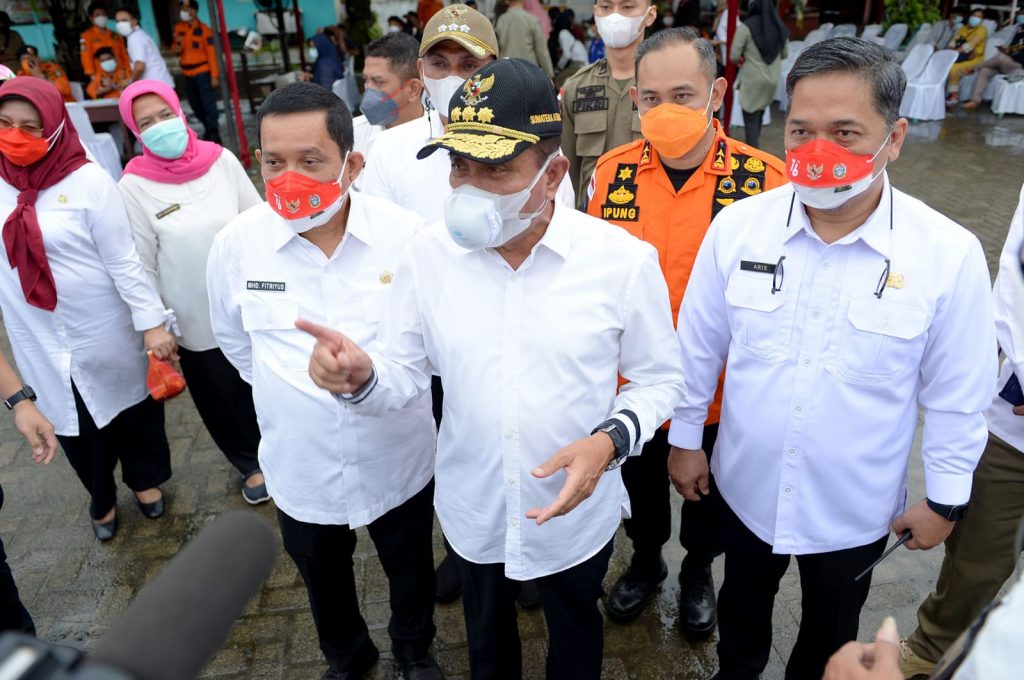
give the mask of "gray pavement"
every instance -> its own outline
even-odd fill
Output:
[[[6,495],[0,530],[23,600],[35,618],[40,638],[86,650],[93,647],[140,590],[181,546],[215,516],[227,510],[247,507],[240,496],[240,481],[205,431],[188,396],[180,397],[167,406],[167,432],[171,443],[174,477],[166,486],[168,514],[155,522],[143,518],[127,489],[121,491],[119,535],[109,544],[99,545],[88,526],[87,497],[68,464],[59,457],[47,468],[36,467],[9,417],[0,417],[0,478]],[[960,112],[941,123],[915,124],[901,159],[890,169],[894,184],[968,227],[980,237],[993,270],[1024,178],[1024,118],[997,119],[990,114]],[[317,679],[324,668],[302,583],[289,560],[282,554],[270,578],[235,627],[226,646],[207,668],[203,677]],[[606,624],[604,678],[677,678],[698,680],[712,676],[716,666],[714,639],[691,644],[678,632],[675,575],[684,552],[673,542],[666,551],[672,573],[648,611],[632,625]],[[941,548],[925,553],[901,550],[876,570],[871,594],[862,616],[861,639],[869,639],[885,615],[894,614],[903,633],[914,627],[916,606],[932,586],[942,555]],[[390,648],[387,636],[387,584],[366,533],[362,530],[354,564],[365,617],[382,652]],[[783,579],[774,616],[774,648],[765,678],[780,679],[800,618],[800,586],[795,567]],[[450,678],[469,678],[461,604],[438,606],[436,655]],[[543,616],[538,611],[520,614],[526,678],[542,678],[546,640]],[[609,588],[628,563],[629,544],[621,532],[605,584]],[[764,131],[762,146],[781,155],[781,116],[775,115],[773,124]],[[915,452],[910,475],[911,499],[923,497],[921,462]],[[369,678],[396,678],[399,673],[386,653]],[[274,524],[272,504],[252,510]],[[722,558],[715,562],[716,581],[721,583]],[[435,549],[440,560],[440,534]],[[0,347],[9,352],[4,335]]]

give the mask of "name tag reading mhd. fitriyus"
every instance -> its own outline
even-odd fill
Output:
[[[748,271],[771,274],[775,274],[777,265],[774,263],[756,262],[752,261],[741,260],[740,265],[741,271]]]
[[[248,280],[246,286],[247,290],[258,291],[284,292],[286,290],[286,286],[285,282],[261,281]]]

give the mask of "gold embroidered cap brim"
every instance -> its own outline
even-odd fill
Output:
[[[455,154],[482,162],[496,163],[510,160],[535,143],[523,138],[521,133],[515,138],[501,134],[468,131],[449,130],[442,135],[428,142],[418,154],[418,158],[423,158],[439,148],[444,148]]]

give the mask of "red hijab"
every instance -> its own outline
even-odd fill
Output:
[[[56,184],[89,161],[64,104],[63,95],[46,80],[24,75],[5,82],[0,89],[0,102],[11,97],[18,97],[28,101],[39,113],[42,123],[44,139],[53,136],[63,122],[63,129],[54,139],[49,151],[42,159],[29,166],[17,166],[0,153],[0,178],[19,191],[16,207],[3,225],[2,236],[11,267],[17,269],[23,292],[29,304],[50,311],[56,309],[57,295],[54,279],[49,265],[35,208],[39,192]]]
[[[135,174],[147,179],[163,183],[180,184],[194,180],[206,174],[210,168],[218,159],[223,151],[223,147],[211,142],[199,140],[195,131],[188,127],[186,121],[186,128],[188,132],[188,144],[182,156],[176,159],[166,159],[156,155],[143,145],[143,155],[132,158],[125,167],[124,174]],[[142,141],[132,110],[133,101],[140,96],[147,94],[155,94],[165,101],[175,114],[184,119],[179,99],[174,89],[161,81],[143,80],[132,84],[123,91],[119,98],[119,110],[123,123]]]

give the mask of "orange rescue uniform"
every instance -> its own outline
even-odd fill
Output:
[[[209,72],[212,79],[217,79],[219,75],[219,69],[212,30],[205,24],[196,19],[191,22],[177,22],[174,31],[174,51],[180,50],[179,56],[182,72],[185,77],[193,77],[203,73]]]
[[[39,66],[45,78],[61,92],[65,102],[74,102],[75,100],[71,92],[70,82],[65,72],[57,63],[40,61]],[[27,70],[22,61],[22,66],[17,75],[20,76],[33,76],[34,74]]]
[[[88,76],[93,76],[102,71],[94,55],[97,50],[103,47],[111,48],[118,63],[119,68],[124,68],[130,70],[130,64],[127,52],[125,40],[109,29],[102,29],[92,26],[80,34],[81,62],[84,73]]]
[[[112,74],[108,74],[100,68],[100,74],[93,75],[90,81],[86,87],[86,94],[89,99],[118,99],[121,93],[121,89],[117,88],[102,95],[99,94],[99,89],[101,84],[102,78],[107,77],[111,78],[115,84],[127,81],[131,82],[131,73],[130,69],[119,65],[117,70]]]
[[[697,253],[714,217],[721,209],[735,201],[787,183],[783,162],[778,158],[725,136],[717,119],[712,121],[717,135],[704,162],[677,192],[665,171],[657,152],[649,142],[643,138],[609,151],[599,158],[588,189],[587,212],[623,228],[635,236],[654,245],[658,251],[662,270],[668,283],[673,320],[677,322],[679,310]],[[720,378],[718,391],[709,409],[707,424],[720,422],[722,383]]]

